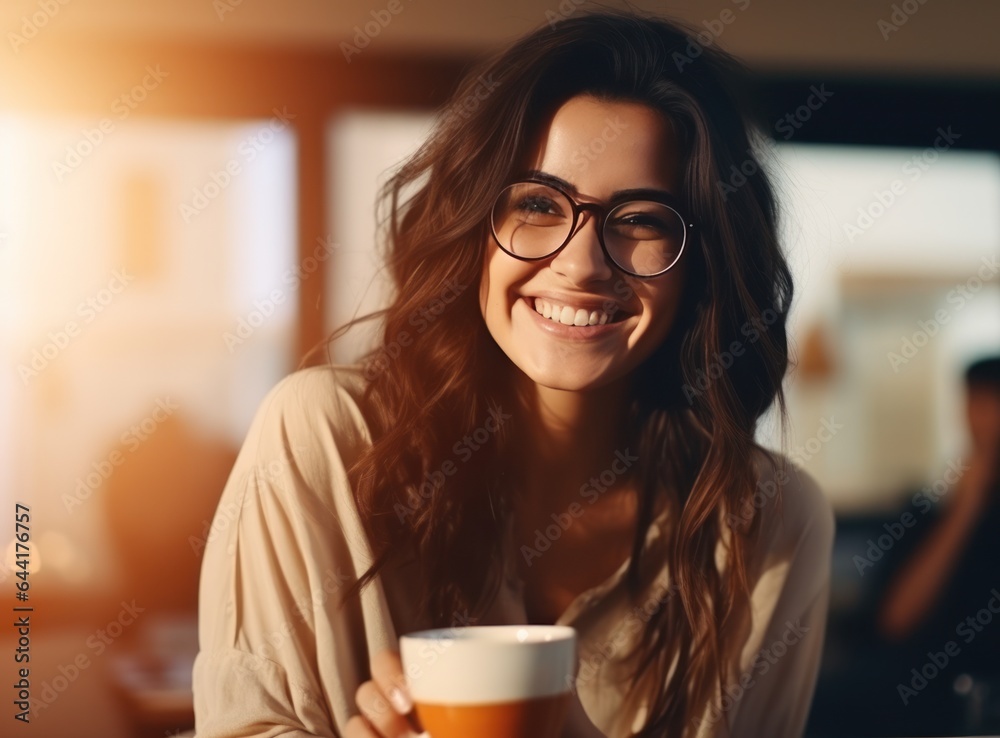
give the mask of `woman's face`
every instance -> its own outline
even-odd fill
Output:
[[[595,389],[628,375],[645,360],[666,337],[674,321],[682,290],[686,254],[668,273],[652,278],[635,278],[619,270],[604,255],[596,232],[597,220],[593,213],[585,213],[586,220],[560,252],[548,258],[526,263],[507,254],[490,237],[486,249],[479,302],[489,332],[511,361],[538,385],[565,390]],[[656,110],[635,102],[604,102],[587,95],[576,96],[558,108],[524,167],[555,176],[569,184],[568,192],[581,202],[608,202],[616,191],[637,188],[661,190],[679,197],[682,179],[679,145],[670,122]],[[611,307],[610,321],[596,330],[565,325],[538,312],[546,307],[535,302],[538,298],[564,316]]]

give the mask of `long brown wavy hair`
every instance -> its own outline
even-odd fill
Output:
[[[418,607],[439,627],[451,626],[457,613],[482,614],[499,591],[502,536],[518,474],[511,452],[518,415],[479,437],[471,463],[455,463],[456,445],[497,409],[518,409],[513,379],[517,369],[488,334],[478,301],[491,205],[549,116],[561,103],[578,94],[642,103],[664,113],[677,127],[683,151],[683,199],[700,233],[689,252],[682,303],[667,339],[635,372],[630,412],[640,460],[640,496],[627,584],[637,598],[643,543],[657,507],[667,507],[670,572],[676,591],[647,622],[633,682],[652,668],[662,689],[653,699],[642,736],[687,735],[723,685],[739,617],[749,609],[748,558],[761,518],[752,501],[757,481],[754,434],[759,418],[775,401],[784,418],[781,383],[789,362],[785,322],[792,293],[791,275],[778,245],[776,202],[755,144],[758,131],[733,91],[744,70],[740,63],[714,46],[705,46],[679,24],[633,12],[605,11],[575,14],[545,25],[469,70],[423,146],[388,181],[379,199],[386,208],[384,259],[396,291],[390,307],[341,326],[331,341],[362,320],[385,319],[379,342],[363,360],[366,385],[362,402],[374,442],[348,473],[376,559],[351,590],[356,594],[394,559],[416,564],[423,598]],[[719,363],[736,342],[744,352],[723,372]],[[714,558],[720,539],[727,547],[727,565],[721,573]],[[740,170],[755,172],[735,186],[729,177]]]

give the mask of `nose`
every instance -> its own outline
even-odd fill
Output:
[[[593,211],[588,209],[583,211],[581,218],[570,239],[550,262],[550,268],[580,285],[595,280],[609,279],[613,274],[613,270],[604,253],[600,243],[597,231],[600,220]]]

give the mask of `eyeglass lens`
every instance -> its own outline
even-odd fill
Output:
[[[513,255],[525,258],[541,258],[559,249],[569,238],[573,225],[573,206],[569,199],[560,191],[541,183],[523,182],[508,186],[500,195],[493,210],[493,229],[501,246]],[[637,200],[621,203],[608,214],[603,233],[603,239],[608,252],[615,263],[629,272],[645,275],[657,274],[667,269],[677,261],[684,243],[685,227],[681,216],[667,205],[652,201]]]

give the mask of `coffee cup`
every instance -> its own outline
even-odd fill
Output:
[[[471,626],[414,632],[400,637],[400,652],[407,683],[420,722],[432,738],[559,738],[568,714],[576,667],[576,632],[569,626],[525,625]]]

